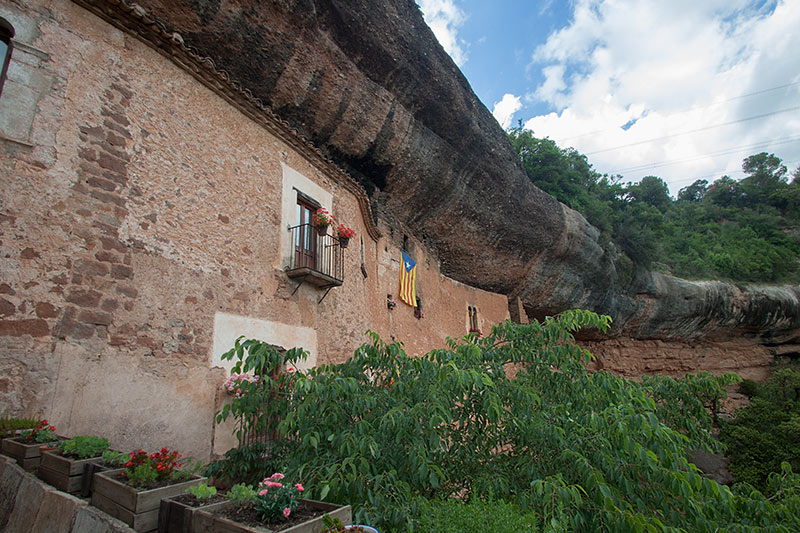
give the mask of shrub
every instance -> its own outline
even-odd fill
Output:
[[[58,446],[59,451],[62,455],[79,459],[86,459],[94,457],[99,457],[109,448],[109,444],[108,440],[102,437],[92,436],[77,436],[73,438],[62,442]]]

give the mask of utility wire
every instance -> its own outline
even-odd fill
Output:
[[[663,115],[664,118],[679,115],[722,104],[762,94],[795,86],[800,85],[799,81],[744,94],[720,101],[694,106],[688,109],[677,111]],[[615,131],[619,128],[607,128],[565,138],[560,142],[565,143],[568,141],[608,131]]]
[[[645,140],[609,148],[587,152],[583,155],[592,155],[617,150],[623,148],[645,144],[653,142],[687,135],[726,126],[764,118],[788,112],[800,110],[800,105],[795,107],[784,109],[727,122],[690,130],[683,132]]]
[[[676,164],[700,160],[709,157],[728,155],[741,151],[774,146],[800,141],[800,135],[793,137],[787,137],[746,145],[739,146],[702,154],[676,159],[668,160],[656,163],[641,164],[635,166],[618,169],[611,172],[613,174],[628,172],[632,172],[669,166]]]

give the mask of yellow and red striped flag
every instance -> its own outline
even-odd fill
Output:
[[[403,265],[400,272],[400,299],[404,302],[413,307],[416,306],[415,285],[416,263],[403,250],[402,255],[402,259]]]

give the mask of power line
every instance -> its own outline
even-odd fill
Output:
[[[688,109],[677,111],[663,115],[665,118],[683,114],[718,105],[762,94],[795,86],[800,85],[800,81],[798,81],[749,93],[736,96],[722,101],[694,106]],[[615,131],[619,128],[607,128],[561,139],[563,143],[572,140],[608,131]]]
[[[645,144],[653,142],[687,135],[726,126],[768,117],[783,113],[800,110],[800,105],[795,107],[784,109],[727,122],[690,130],[683,132],[636,142],[605,149],[585,153],[584,155],[592,155],[617,150],[624,148]]]
[[[619,169],[611,172],[613,174],[628,172],[634,172],[668,166],[681,163],[689,162],[722,155],[729,155],[741,151],[774,146],[800,141],[800,135],[793,137],[785,137],[753,144],[723,149],[718,151],[695,155],[690,157],[668,160],[656,163],[643,164]]]

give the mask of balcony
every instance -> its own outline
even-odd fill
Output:
[[[296,292],[300,285],[307,282],[321,289],[329,289],[343,284],[343,250],[337,238],[330,234],[320,235],[316,226],[309,224],[302,224],[288,228],[293,246],[293,251],[289,265],[286,271],[289,278],[298,279],[299,283],[292,294]],[[327,295],[327,290],[320,301]]]

